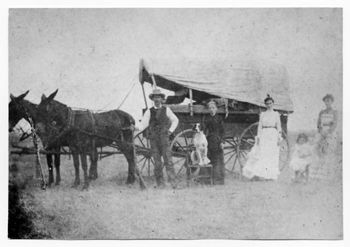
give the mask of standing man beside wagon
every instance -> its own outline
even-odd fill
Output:
[[[155,89],[152,94],[149,95],[149,98],[154,101],[154,107],[147,109],[140,123],[136,123],[135,130],[142,131],[148,127],[152,155],[155,161],[154,168],[154,172],[156,180],[157,186],[161,188],[165,187],[164,176],[163,177],[162,164],[161,158],[163,155],[164,164],[167,174],[169,182],[174,190],[177,186],[176,181],[176,177],[174,167],[172,160],[172,156],[170,148],[169,137],[175,130],[179,122],[179,121],[175,114],[167,107],[162,105],[162,101],[164,100],[165,96],[159,89]]]

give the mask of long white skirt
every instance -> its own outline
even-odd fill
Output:
[[[243,169],[243,175],[248,178],[256,176],[267,179],[271,179],[276,180],[280,174],[279,169],[279,146],[277,145],[278,141],[278,131],[274,128],[262,128],[260,135],[260,140],[259,145],[254,146],[250,153],[249,153],[247,161]]]

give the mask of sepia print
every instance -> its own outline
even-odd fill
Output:
[[[9,176],[8,239],[98,240],[107,239],[220,239],[239,240],[264,239],[343,240],[342,140],[343,92],[343,8],[204,8],[198,9],[144,8],[103,8],[77,9],[10,8],[8,14],[9,96]]]

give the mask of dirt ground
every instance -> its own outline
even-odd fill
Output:
[[[226,175],[225,186],[194,186],[173,191],[170,187],[161,190],[153,188],[154,182],[153,178],[145,177],[148,189],[142,192],[136,182],[132,187],[125,186],[127,166],[125,159],[119,154],[99,161],[99,178],[91,183],[88,192],[70,188],[74,180],[74,169],[72,163],[68,156],[62,157],[62,181],[60,186],[55,186],[43,192],[35,181],[30,182],[33,177],[34,156],[20,156],[14,161],[21,165],[22,181],[27,181],[27,187],[24,191],[23,200],[32,211],[36,213],[35,226],[42,232],[54,239],[343,239],[342,182],[340,174],[336,182],[310,182],[306,184],[296,184],[291,181],[293,173],[288,167],[283,171],[278,181],[258,182],[244,181],[230,174]],[[44,166],[46,173],[48,168]],[[45,165],[45,160],[42,156]]]

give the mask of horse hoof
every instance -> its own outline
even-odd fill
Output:
[[[86,184],[82,187],[82,191],[87,191],[89,186],[90,185],[86,185]]]
[[[47,187],[47,185],[44,181],[41,185],[41,189],[45,191]]]
[[[78,186],[78,184],[74,184],[70,187],[73,188],[77,188]]]
[[[133,185],[135,181],[135,179],[129,179],[129,177],[125,183],[127,185]]]

